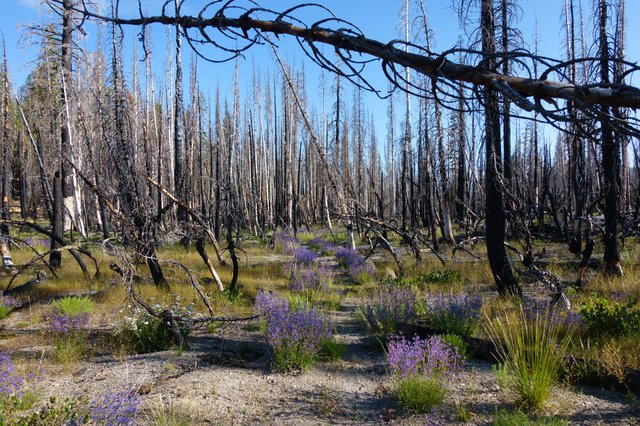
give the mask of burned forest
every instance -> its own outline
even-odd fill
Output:
[[[378,424],[635,425],[640,417],[640,88],[640,52],[630,41],[638,37],[640,8],[626,0],[386,0],[305,3],[244,0],[11,0],[2,24],[0,176],[0,425]]]

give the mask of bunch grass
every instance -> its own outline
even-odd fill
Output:
[[[547,316],[538,314],[528,315],[523,308],[514,315],[499,316],[487,321],[487,331],[497,348],[500,365],[497,370],[499,380],[504,387],[515,394],[518,402],[525,409],[531,411],[541,410],[552,395],[553,388],[557,385],[565,367],[565,355],[570,344],[571,336],[570,332],[561,337],[559,327],[552,322],[547,321]]]

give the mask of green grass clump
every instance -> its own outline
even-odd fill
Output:
[[[320,350],[320,355],[325,356],[332,361],[336,361],[342,358],[346,349],[346,345],[344,343],[336,341],[334,337],[332,337],[324,342]]]
[[[494,426],[564,426],[569,424],[565,420],[552,417],[543,417],[533,420],[529,418],[526,414],[519,410],[514,411],[498,410],[493,423]]]
[[[5,318],[11,313],[12,309],[11,307],[8,307],[4,305],[0,304],[0,320],[4,319]]]
[[[445,399],[447,392],[446,387],[442,385],[439,377],[428,377],[416,375],[412,375],[397,381],[396,397],[403,408],[408,411],[418,413],[427,413],[434,407],[440,405]]]
[[[459,355],[464,359],[468,358],[470,355],[470,349],[469,344],[465,342],[461,336],[454,334],[444,334],[439,336],[443,341],[451,347],[457,350]]]
[[[61,299],[53,301],[51,304],[59,313],[70,317],[83,315],[92,313],[94,309],[94,302],[86,297],[80,297],[72,296],[70,297],[65,297]]]
[[[564,367],[564,357],[570,341],[570,333],[561,337],[560,327],[549,321],[545,315],[529,314],[522,309],[517,314],[487,320],[487,331],[498,349],[500,364],[497,370],[499,380],[503,386],[516,395],[519,403],[527,410],[540,410],[549,398],[553,388],[557,384]]]

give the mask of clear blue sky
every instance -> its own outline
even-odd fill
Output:
[[[32,68],[37,49],[31,46],[21,32],[25,25],[40,24],[56,19],[45,6],[39,5],[37,0],[0,0],[3,7],[0,16],[0,28],[5,39],[12,78],[17,87],[21,85]],[[319,2],[331,9],[336,15],[357,25],[368,37],[384,41],[401,37],[399,23],[403,0],[327,0]],[[563,36],[562,32],[563,8],[564,0],[519,0],[519,4],[523,11],[518,27],[522,32],[526,43],[533,45],[536,23],[540,34],[540,52],[546,56],[561,57]],[[465,37],[459,28],[458,19],[451,6],[453,0],[423,0],[427,6],[430,24],[434,32],[434,50],[439,51],[445,50],[455,45],[459,37]],[[199,78],[201,86],[212,93],[219,81],[223,92],[230,95],[233,72],[233,64],[211,65],[200,62]],[[638,39],[640,26],[640,0],[627,0],[627,59],[633,62],[640,60],[640,46],[633,42]],[[244,85],[250,84],[253,65],[263,68],[276,69],[267,48],[256,48],[246,54],[246,59],[240,62],[241,79]],[[167,45],[164,29],[157,26],[152,29],[156,72],[160,72]],[[369,95],[366,99],[367,106],[380,118],[378,122],[379,138],[383,140],[386,123],[386,102]],[[301,64],[304,59],[300,50],[293,42],[282,42],[282,57],[289,62]],[[308,75],[307,86],[311,91],[319,80],[319,72],[314,64],[307,62],[305,66]],[[261,3],[275,9],[282,10],[300,2],[292,0],[261,1]],[[135,16],[137,9],[137,0],[122,0],[122,16]],[[381,90],[386,89],[387,85],[379,68],[374,65],[375,72],[370,75],[372,82]],[[125,35],[125,55],[131,55],[131,47],[137,38],[137,30],[130,30]],[[149,13],[157,12],[163,0],[144,0]],[[89,47],[95,38],[95,28],[89,25],[87,43]],[[591,32],[590,16],[585,16],[586,31]],[[205,0],[188,0],[187,3],[204,4]],[[586,11],[591,0],[582,0]],[[185,65],[189,64],[189,55],[185,53]],[[188,74],[184,78],[188,86]]]

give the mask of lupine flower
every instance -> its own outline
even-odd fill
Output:
[[[372,332],[377,333],[389,334],[397,331],[400,323],[407,322],[416,317],[416,296],[410,288],[406,288],[389,285],[384,285],[380,290],[376,297],[368,303],[361,307],[361,312],[364,320],[367,326]]]
[[[109,426],[125,426],[134,424],[134,418],[137,412],[140,400],[138,395],[134,391],[125,390],[118,392],[109,392],[100,396],[91,403],[91,419],[98,424]]]
[[[300,242],[296,237],[285,231],[275,233],[274,238],[276,245],[280,245],[286,253],[291,255],[295,255],[295,251],[300,247]]]
[[[525,317],[528,321],[537,317],[544,317],[548,320],[550,324],[555,325],[572,328],[581,326],[583,323],[583,319],[579,312],[569,310],[565,310],[553,309],[553,308],[548,301],[538,300],[534,300],[527,303],[523,308]]]
[[[328,284],[332,282],[334,273],[333,270],[325,266],[320,266],[313,268],[304,268],[292,271],[289,289],[293,291],[322,290],[326,290]]]
[[[17,300],[8,296],[0,296],[0,305],[1,305],[7,308],[13,308],[20,305],[20,302]]]
[[[264,316],[266,321],[266,341],[273,347],[275,354],[296,354],[296,359],[308,361],[313,358],[319,350],[321,345],[331,337],[332,331],[329,324],[315,309],[305,306],[299,309],[292,309],[287,300],[278,296],[274,293],[261,292],[256,296],[255,311],[259,314]]]
[[[456,295],[454,296],[433,296],[428,302],[428,320],[434,328],[438,329],[444,332],[462,335],[470,335],[481,318],[482,298],[477,295]]]
[[[358,256],[356,251],[346,247],[338,247],[335,252],[335,256],[337,261],[339,265],[343,267],[350,268],[355,265],[358,265],[364,262],[362,258]]]
[[[307,265],[312,263],[318,256],[315,252],[306,247],[299,247],[295,252],[295,257],[296,261]]]
[[[416,375],[423,375],[427,377],[440,376],[446,376],[454,373],[460,370],[462,366],[463,360],[456,349],[449,346],[438,336],[433,336],[426,340],[416,336],[412,340],[408,340],[403,336],[394,335],[390,337],[388,344],[387,357],[387,364],[394,376],[401,379]]]
[[[0,400],[7,399],[11,397],[20,397],[22,396],[25,383],[24,379],[16,375],[15,368],[11,359],[7,354],[0,354]]]
[[[375,268],[368,264],[363,257],[359,256],[356,251],[345,247],[338,247],[335,252],[335,256],[339,266],[344,267],[352,278],[357,278],[364,274],[372,275],[375,271]]]
[[[72,316],[56,313],[49,318],[49,327],[52,332],[59,335],[65,335],[79,331],[87,325],[89,318],[89,314],[74,315]]]

